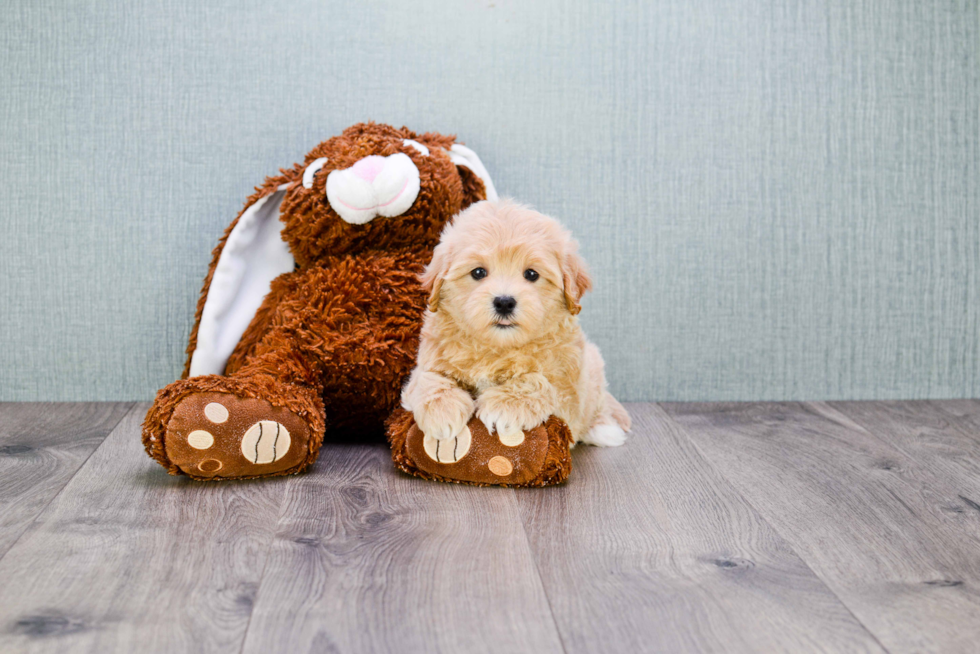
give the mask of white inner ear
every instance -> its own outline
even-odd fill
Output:
[[[303,179],[303,186],[308,189],[312,188],[315,174],[321,170],[328,160],[326,157],[317,159],[308,166],[304,172]]]
[[[453,144],[447,153],[454,164],[464,166],[468,168],[479,177],[484,184],[486,192],[486,199],[490,201],[498,201],[498,196],[488,172],[475,152],[467,147],[460,144]]]
[[[223,374],[229,358],[268,292],[272,281],[280,275],[293,270],[296,264],[287,244],[281,238],[282,223],[279,219],[279,209],[288,186],[284,184],[274,193],[259,200],[244,212],[226,241],[213,275],[198,330],[196,349],[192,355],[189,375]]]
[[[429,151],[428,147],[416,141],[409,139],[405,139],[402,143],[406,146],[414,148],[424,156],[428,156],[430,151]]]

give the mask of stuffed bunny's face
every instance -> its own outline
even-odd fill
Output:
[[[419,135],[407,129],[369,123],[352,126],[341,134],[322,143],[308,154],[305,161],[285,173],[291,183],[281,208],[282,234],[300,267],[311,265],[327,257],[353,253],[364,250],[409,247],[434,247],[444,223],[471,203],[496,194],[483,166],[473,152],[453,142],[453,138],[433,133]]]
[[[316,146],[302,162],[276,176],[268,178],[228,231],[210,276],[198,326],[195,348],[187,369],[188,375],[222,374],[230,356],[279,275],[330,263],[334,259],[374,251],[408,251],[422,260],[435,245],[444,224],[455,214],[484,197],[497,198],[491,179],[476,154],[447,136],[434,133],[420,134],[375,123],[361,123]]]

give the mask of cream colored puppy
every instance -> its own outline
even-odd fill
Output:
[[[422,279],[430,295],[422,331],[417,365],[402,393],[402,405],[412,413],[422,432],[444,441],[460,433],[474,412],[490,431],[506,442],[520,430],[535,428],[553,414],[566,421],[575,440],[602,446],[622,445],[631,426],[628,412],[607,392],[601,353],[586,338],[578,323],[580,296],[592,286],[576,241],[556,220],[509,201],[495,203],[483,201],[472,205],[447,224]]]

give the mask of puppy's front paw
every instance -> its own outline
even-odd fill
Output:
[[[413,412],[417,426],[425,435],[430,436],[438,440],[447,440],[452,438],[462,431],[473,414],[474,404],[472,397],[465,391],[459,388],[453,388],[441,391],[415,408]]]
[[[507,444],[507,440],[523,439],[523,432],[534,428],[543,423],[554,412],[551,403],[542,398],[517,396],[492,388],[479,395],[476,404],[477,416],[492,435],[496,431],[499,438]]]

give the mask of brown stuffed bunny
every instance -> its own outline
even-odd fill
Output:
[[[161,389],[143,424],[143,443],[148,453],[172,474],[185,474],[198,479],[247,478],[290,474],[303,470],[316,459],[326,428],[339,438],[382,433],[384,422],[398,405],[401,387],[413,367],[426,299],[418,277],[431,256],[443,225],[455,214],[477,200],[497,199],[493,185],[477,155],[447,136],[370,123],[355,125],[314,148],[302,163],[267,180],[248,201],[217,246],[199,301],[183,378]]]

